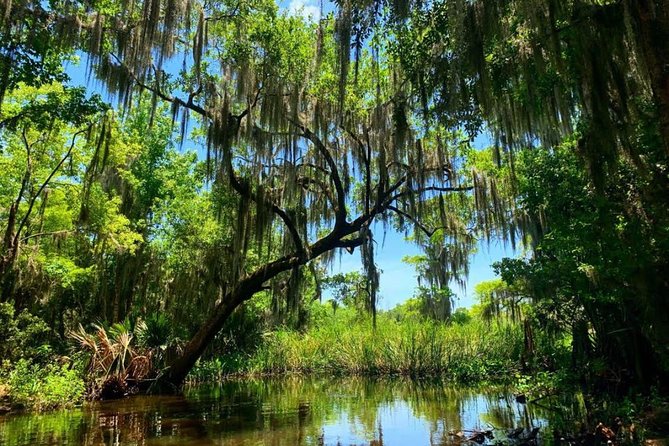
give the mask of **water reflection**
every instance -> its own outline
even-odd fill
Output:
[[[285,378],[227,382],[214,386],[202,386],[191,389],[183,396],[134,397],[118,401],[91,404],[78,410],[0,418],[0,445],[54,445],[59,444],[106,445],[276,445],[456,445],[461,443],[448,432],[495,429],[499,436],[511,427],[540,427],[557,422],[562,411],[547,410],[531,405],[519,405],[512,396],[500,391],[480,391],[456,389],[439,382],[392,379],[375,380],[358,378],[336,379],[307,379]]]

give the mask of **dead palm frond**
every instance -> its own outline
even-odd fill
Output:
[[[90,359],[87,370],[92,377],[93,392],[97,393],[105,387],[105,383],[111,382],[124,383],[123,388],[127,388],[127,381],[137,382],[143,380],[152,373],[152,352],[148,349],[142,349],[135,346],[133,342],[135,338],[129,328],[122,324],[115,324],[108,328],[100,324],[93,324],[94,334],[87,332],[81,324],[76,330],[71,331],[68,335],[78,343],[81,348],[90,354]]]

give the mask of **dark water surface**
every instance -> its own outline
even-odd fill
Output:
[[[26,414],[0,417],[0,445],[235,445],[456,445],[462,443],[448,432],[495,429],[496,439],[488,442],[510,444],[506,434],[507,429],[541,427],[544,438],[550,436],[550,425],[563,422],[563,410],[531,404],[519,404],[512,395],[499,390],[475,390],[459,389],[434,381],[412,381],[400,379],[377,380],[357,378],[335,379],[312,379],[284,378],[273,379],[233,381],[189,389],[184,396],[135,396],[123,400],[87,404],[83,408],[37,415]]]

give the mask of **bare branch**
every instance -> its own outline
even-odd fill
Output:
[[[391,203],[403,196],[414,194],[419,194],[432,191],[437,192],[462,192],[474,190],[474,186],[448,187],[430,186],[414,190],[406,190],[396,194],[390,198],[387,202]]]
[[[413,222],[418,228],[426,234],[428,238],[431,238],[437,230],[446,228],[442,227],[435,228],[431,230],[422,224],[418,219],[406,212],[401,210],[394,206],[387,206],[386,209],[394,212]]]
[[[143,89],[150,91],[163,100],[167,102],[173,103],[193,111],[204,117],[212,118],[212,114],[208,111],[193,102],[194,98],[201,92],[202,89],[200,85],[195,92],[191,92],[187,101],[184,101],[183,99],[168,95],[161,90],[158,86],[151,86],[143,82],[119,57],[112,53],[109,53],[133,80],[133,82]]]

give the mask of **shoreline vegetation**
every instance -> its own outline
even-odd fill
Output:
[[[488,323],[472,320],[461,323],[446,324],[427,320],[423,321],[412,320],[398,321],[391,315],[384,314],[378,315],[376,328],[372,327],[371,318],[361,317],[343,308],[331,321],[318,323],[315,327],[304,332],[283,328],[263,334],[259,345],[251,353],[241,353],[200,362],[189,375],[189,381],[207,380],[211,377],[223,377],[228,374],[241,375],[268,375],[288,373],[306,374],[367,375],[441,376],[463,384],[487,381],[503,381],[522,373],[523,329],[518,323],[498,322]],[[555,363],[555,352],[536,352],[540,360]]]
[[[301,331],[281,327],[258,332],[251,343],[243,349],[201,360],[188,377],[187,383],[214,382],[231,377],[249,377],[287,375],[331,375],[402,376],[417,378],[439,378],[463,385],[474,385],[486,383],[517,384],[521,379],[528,381],[535,371],[539,375],[557,371],[569,353],[565,342],[540,338],[531,340],[535,348],[526,359],[523,325],[512,321],[483,321],[460,310],[458,322],[445,323],[421,318],[415,315],[404,319],[391,312],[379,313],[375,328],[370,317],[345,307],[333,312],[330,306],[315,303],[313,307],[312,327]],[[65,351],[79,351],[72,357],[42,351],[50,349],[49,344],[40,344],[41,331],[46,329],[35,317],[27,330],[32,336],[8,339],[16,344],[16,352],[21,352],[14,363],[4,362],[0,374],[4,403],[35,411],[70,406],[85,399],[113,398],[136,392],[132,385],[155,376],[172,348],[167,338],[150,340],[146,321],[133,328],[122,324],[106,328],[97,325],[90,334],[82,328],[70,334]],[[152,329],[159,333],[161,322],[152,321]],[[565,344],[559,349],[555,349],[556,341]]]
[[[383,380],[404,380],[437,382],[441,385],[472,389],[500,388],[515,395],[517,403],[544,404],[571,393],[584,401],[579,403],[587,412],[591,430],[596,433],[616,420],[635,444],[647,436],[666,435],[667,403],[657,393],[649,396],[620,392],[619,388],[609,387],[609,393],[593,393],[597,390],[584,388],[575,371],[569,368],[571,339],[537,334],[531,339],[532,351],[527,351],[528,340],[524,323],[510,319],[483,320],[481,315],[461,310],[447,323],[423,318],[415,314],[394,310],[378,313],[375,327],[370,317],[346,306],[333,312],[331,306],[314,303],[311,310],[313,328],[297,330],[280,327],[258,333],[251,348],[202,359],[194,368],[185,383],[187,387],[215,384],[231,380],[259,380],[296,377],[364,377]],[[138,393],[143,378],[145,388],[154,381],[146,359],[160,361],[159,354],[169,354],[169,348],[149,347],[146,322],[138,324],[132,331],[121,325],[109,327],[95,326],[96,334],[88,334],[83,330],[69,335],[69,351],[80,350],[78,355],[62,356],[49,351],[48,344],[39,345],[41,323],[25,314],[18,319],[31,321],[30,335],[13,341],[22,343],[23,357],[13,363],[3,362],[0,372],[0,415],[74,408],[93,400],[122,398]],[[601,426],[593,420],[607,420]],[[585,435],[574,433],[575,438]],[[84,345],[91,347],[86,353]]]

